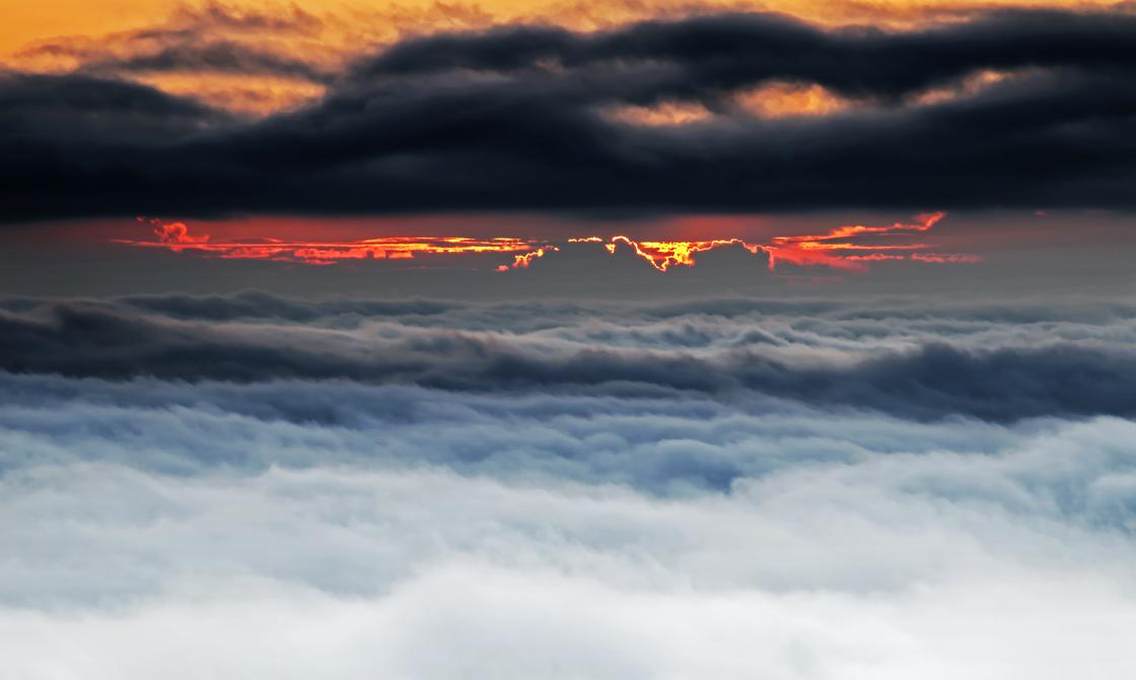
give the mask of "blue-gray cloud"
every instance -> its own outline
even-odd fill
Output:
[[[1049,415],[1131,415],[1136,412],[1136,355],[1130,349],[1134,331],[1131,309],[1121,306],[1069,311],[1064,319],[1059,309],[945,308],[940,315],[906,308],[842,308],[829,304],[793,306],[785,303],[717,302],[651,307],[515,304],[495,305],[365,302],[305,303],[249,294],[231,297],[138,297],[109,302],[10,302],[0,318],[0,368],[15,373],[46,373],[120,380],[142,377],[196,381],[343,380],[483,393],[567,393],[620,396],[704,395],[727,401],[769,397],[840,408],[873,410],[903,417],[934,418],[962,415],[1003,422]]]

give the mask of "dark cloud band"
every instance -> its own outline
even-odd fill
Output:
[[[484,210],[643,211],[676,210],[754,211],[849,207],[905,208],[1089,206],[1131,208],[1136,154],[1136,17],[1126,13],[1017,12],[993,14],[918,32],[826,31],[775,16],[727,16],[647,23],[589,37],[552,29],[520,29],[405,41],[337,76],[325,97],[305,108],[250,122],[142,86],[86,76],[5,75],[0,82],[0,196],[8,222],[74,216],[156,214],[209,215],[239,212],[361,213]],[[728,102],[737,90],[773,81],[819,84],[864,104],[841,113],[806,118],[764,119],[740,115]],[[672,101],[698,102],[717,116],[696,125],[650,127],[614,120],[603,113],[610,107]],[[934,102],[913,103],[911,96],[986,69],[1017,74],[981,89]],[[254,70],[272,69],[272,62],[260,60]]]

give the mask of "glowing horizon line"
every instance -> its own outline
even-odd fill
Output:
[[[947,215],[943,211],[917,215],[912,223],[896,222],[889,225],[841,225],[822,233],[773,236],[768,243],[757,243],[738,238],[664,241],[632,238],[622,233],[605,238],[595,235],[569,238],[559,244],[549,241],[509,236],[482,238],[467,236],[397,235],[356,240],[318,241],[262,237],[244,240],[212,241],[209,234],[192,234],[185,223],[138,218],[139,222],[150,224],[158,241],[115,239],[111,242],[136,247],[159,248],[173,252],[196,251],[223,259],[258,259],[314,265],[328,265],[343,261],[374,259],[390,260],[413,259],[418,255],[504,254],[512,256],[512,261],[495,267],[496,271],[527,269],[536,260],[561,251],[561,245],[599,244],[612,256],[623,246],[658,271],[664,273],[679,267],[694,268],[699,254],[722,248],[738,247],[755,256],[765,252],[771,272],[780,261],[800,266],[821,266],[848,271],[864,271],[871,262],[900,261],[967,264],[981,261],[980,256],[964,253],[930,252],[932,245],[922,241],[911,243],[857,243],[856,239],[866,236],[905,236],[929,231]]]

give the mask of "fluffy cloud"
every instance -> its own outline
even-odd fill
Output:
[[[372,384],[400,384],[479,392],[570,392],[604,395],[700,393],[727,400],[766,396],[925,418],[962,414],[1001,421],[1048,415],[1131,415],[1136,409],[1136,359],[1129,344],[1136,330],[1123,308],[1098,307],[1098,320],[1053,320],[1054,311],[1016,312],[1037,317],[1032,323],[1014,322],[1010,312],[996,308],[945,310],[936,318],[911,319],[912,310],[818,308],[816,313],[767,314],[760,303],[743,303],[739,317],[726,301],[683,307],[635,309],[617,306],[493,305],[438,305],[430,303],[297,303],[260,296],[228,298],[129,298],[116,302],[12,302],[0,318],[0,367],[12,372],[124,379],[141,376],[186,380],[352,379]]]
[[[508,472],[453,473],[484,433],[470,427],[464,442],[426,435],[445,421],[421,421],[417,438],[401,427],[369,432],[371,442],[395,440],[433,459],[429,466],[361,458],[344,465],[329,446],[344,429],[310,424],[238,443],[284,464],[245,472],[219,460],[187,475],[154,472],[154,458],[203,447],[187,433],[196,429],[215,447],[229,435],[176,409],[165,418],[185,421],[185,428],[162,427],[143,412],[132,432],[96,417],[87,422],[87,444],[68,434],[64,449],[102,460],[39,457],[54,435],[2,433],[4,448],[33,455],[7,468],[3,479],[5,551],[0,629],[20,643],[5,662],[18,677],[147,677],[166,669],[176,677],[212,672],[280,676],[363,677],[381,668],[390,677],[528,676],[683,677],[706,672],[724,677],[895,676],[968,672],[987,678],[1027,668],[1030,677],[1061,677],[1091,656],[1103,676],[1130,670],[1122,633],[1136,611],[1131,595],[1133,454],[1122,444],[1136,434],[1127,420],[1051,425],[1046,431],[1001,433],[1008,440],[991,450],[966,450],[984,439],[969,423],[953,423],[957,450],[928,450],[917,428],[908,433],[910,453],[868,447],[837,462],[793,455],[811,444],[808,426],[886,431],[886,423],[810,420],[772,446],[776,469],[736,481],[728,488],[664,497],[601,480],[583,484],[551,475],[527,443],[517,440]],[[637,450],[624,450],[622,466],[650,465],[638,459],[669,444],[655,434]],[[522,441],[529,432],[501,416],[494,430]],[[300,448],[307,458],[302,468],[287,460]],[[161,447],[145,442],[149,433],[167,440]]]
[[[272,677],[393,678],[646,677],[1117,677],[1134,671],[1126,637],[1136,615],[1132,571],[1136,499],[1136,421],[1107,415],[1127,398],[1120,383],[1095,395],[1071,389],[1087,355],[1121,368],[1118,351],[1134,334],[1130,307],[910,307],[903,304],[723,300],[655,306],[340,302],[320,304],[249,294],[230,297],[145,297],[78,301],[4,300],[6,353],[22,372],[0,372],[0,637],[13,641],[3,671],[20,678]],[[783,381],[702,389],[630,377],[616,362],[612,379],[503,380],[500,373],[462,368],[498,351],[572,365],[584,350],[693,363],[690,376],[729,366],[717,354],[741,344],[773,350]],[[863,380],[907,348],[936,345],[983,364],[986,375],[947,362],[934,381],[908,364],[896,372],[917,388],[862,403],[799,386],[819,379],[814,366]],[[224,381],[208,364],[253,364],[274,346],[344,369],[300,378],[271,366]],[[943,405],[1000,402],[1045,404],[986,421]],[[1047,354],[1025,352],[1041,338],[1057,344]],[[121,371],[81,370],[111,357]],[[421,378],[464,371],[465,379],[450,383]],[[375,372],[402,351],[399,373]],[[203,344],[218,351],[207,360],[190,349]],[[1031,360],[1015,372],[998,362]],[[82,359],[46,363],[70,351]]]

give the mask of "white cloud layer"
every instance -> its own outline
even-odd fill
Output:
[[[0,373],[0,677],[36,680],[126,678],[831,678],[1120,678],[1136,673],[1129,637],[1136,626],[1136,422],[1124,416],[1063,414],[991,422],[956,414],[913,420],[908,414],[764,394],[632,389],[599,383],[590,391],[551,386],[484,390],[337,379],[234,382],[87,378]],[[1115,344],[1131,324],[1112,311],[1099,319],[970,321],[996,349],[1051,333],[1074,335],[1083,346]],[[562,311],[556,336],[587,335],[592,346],[643,337],[643,316],[625,322]],[[752,319],[693,315],[668,328],[691,337],[721,324],[785,334]],[[850,321],[828,326],[802,315],[783,323],[819,333],[816,345],[844,343]],[[448,312],[443,329],[474,324],[479,311]],[[327,326],[308,318],[290,330],[319,337]],[[942,330],[936,342],[970,343]],[[212,333],[235,332],[215,320]]]

